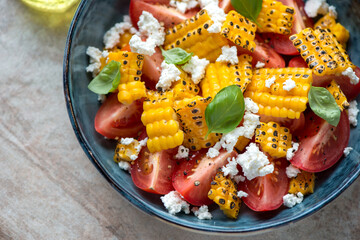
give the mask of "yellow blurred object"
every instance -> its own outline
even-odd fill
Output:
[[[301,171],[296,177],[291,179],[290,184],[289,193],[294,194],[300,192],[304,195],[313,193],[314,192],[315,182],[315,174],[313,173],[308,172],[304,171]]]
[[[21,1],[30,7],[35,9],[38,10],[46,12],[64,12],[76,3],[80,1],[78,0],[23,0]]]
[[[349,103],[345,95],[342,91],[340,87],[336,82],[337,81],[333,80],[332,81],[326,88],[333,96],[335,100],[339,107],[340,107],[341,111],[344,109],[348,109],[349,107]]]
[[[349,31],[343,26],[339,23],[336,23],[335,17],[329,13],[325,15],[325,16],[318,20],[319,21],[315,24],[314,28],[327,28],[331,30],[331,33],[333,33],[338,41],[342,44],[345,49],[350,36]]]

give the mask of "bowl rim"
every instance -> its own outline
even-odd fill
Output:
[[[194,231],[200,233],[224,234],[233,235],[237,235],[263,232],[271,229],[289,224],[300,220],[318,211],[337,197],[359,177],[360,173],[360,168],[357,168],[350,177],[346,178],[341,186],[329,195],[321,202],[317,203],[310,209],[301,212],[297,215],[295,217],[282,219],[282,221],[276,222],[254,227],[249,229],[238,229],[224,228],[217,226],[208,227],[204,225],[191,225],[188,221],[176,219],[173,218],[167,214],[159,214],[161,212],[144,203],[141,199],[134,196],[123,187],[116,182],[99,162],[91,151],[90,147],[85,140],[85,137],[79,127],[77,119],[74,112],[73,100],[70,93],[71,90],[69,85],[70,75],[70,68],[69,63],[71,55],[72,41],[78,22],[83,14],[86,7],[92,0],[82,0],[79,5],[72,20],[68,33],[64,52],[63,67],[63,88],[66,105],[70,121],[78,141],[83,150],[89,159],[97,169],[105,178],[122,196],[139,209],[149,215],[155,217],[161,221],[186,230]]]

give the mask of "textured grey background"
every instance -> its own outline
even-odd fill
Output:
[[[179,229],[159,221],[141,212],[125,200],[108,183],[89,161],[77,141],[68,118],[63,95],[62,80],[62,61],[67,31],[73,12],[62,15],[54,15],[40,14],[27,8],[18,0],[0,0],[0,116],[0,239],[176,239],[218,239],[217,235],[212,237]],[[359,239],[360,227],[360,180],[358,180],[333,202],[317,213],[299,222],[266,233],[254,235],[246,239]]]

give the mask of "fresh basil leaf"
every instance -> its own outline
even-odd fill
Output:
[[[238,13],[252,21],[258,25],[257,19],[262,8],[263,0],[231,0],[231,3],[232,5]]]
[[[168,64],[174,64],[179,65],[184,64],[189,61],[193,54],[194,53],[188,53],[184,50],[180,48],[173,48],[167,51],[162,48],[161,47],[162,54],[164,57],[165,62]]]
[[[95,93],[100,94],[106,94],[110,92],[112,92],[116,90],[120,82],[121,75],[120,74],[120,68],[121,64],[119,62],[112,60],[111,62],[107,64],[97,76],[89,83],[88,88],[90,90]]]
[[[205,111],[205,118],[208,128],[208,134],[213,133],[227,133],[235,129],[240,123],[243,117],[245,109],[245,106],[243,94],[240,88],[234,84],[223,89],[217,93],[215,97],[212,101],[207,107]]]
[[[340,121],[341,111],[335,100],[333,96],[326,88],[320,87],[315,87],[311,86],[308,96],[309,102],[310,107],[315,114],[320,117],[327,121],[330,124],[336,127]]]

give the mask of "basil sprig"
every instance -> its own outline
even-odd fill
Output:
[[[309,102],[310,107],[315,114],[325,120],[330,124],[336,127],[340,121],[341,111],[334,98],[332,94],[325,88],[321,87],[317,87],[311,86],[308,96]]]
[[[167,51],[162,48],[161,47],[162,54],[164,57],[165,62],[168,64],[172,64],[179,65],[187,63],[190,59],[192,57],[193,53],[189,53],[184,50],[180,48],[173,48]]]
[[[121,64],[119,62],[112,60],[111,62],[107,64],[97,76],[89,83],[88,88],[90,90],[95,93],[100,94],[106,94],[110,92],[112,92],[116,90],[120,82],[121,75],[120,72],[120,68]]]
[[[207,135],[211,133],[226,133],[230,132],[236,128],[240,123],[243,117],[245,109],[244,97],[240,88],[234,84],[223,89],[217,93],[215,97],[212,101],[207,107],[205,111],[205,119],[208,127],[208,131]]]
[[[252,21],[258,25],[257,19],[262,8],[262,6],[263,0],[231,0],[231,3],[232,5],[238,13]]]

